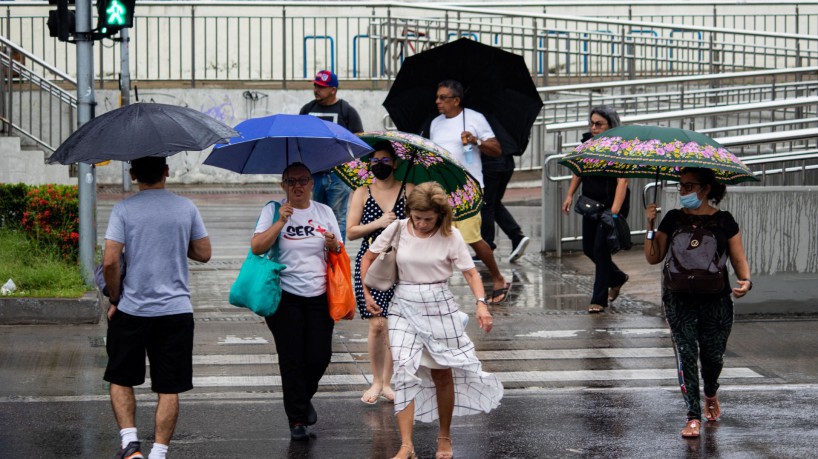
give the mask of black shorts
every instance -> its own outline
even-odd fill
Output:
[[[150,363],[151,388],[154,392],[168,394],[180,393],[192,389],[192,360],[194,327],[193,314],[189,313],[155,317],[142,317],[130,315],[118,310],[108,324],[106,349],[109,359],[104,376],[105,381],[122,386],[131,387],[143,384],[145,380],[146,353]]]

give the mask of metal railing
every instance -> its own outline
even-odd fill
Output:
[[[759,150],[761,145],[778,145],[764,149],[779,152],[743,156],[742,161],[753,169],[755,175],[760,178],[760,182],[748,182],[745,186],[785,186],[814,185],[818,184],[818,127],[780,132],[715,138],[714,139],[735,153],[743,148],[752,147]],[[554,172],[563,168],[557,168],[557,161],[566,156],[565,152],[547,156],[543,168],[543,199],[542,203],[543,225],[543,250],[554,250],[559,257],[566,243],[572,248],[577,248],[576,243],[581,240],[581,218],[574,215],[565,218],[553,217],[559,214],[559,209],[567,190],[565,183],[571,179],[571,174],[561,175]],[[631,179],[630,186],[631,194],[629,222],[641,222],[645,220],[644,205],[644,194],[654,183],[653,179]],[[644,234],[644,230],[635,230],[632,235]],[[641,194],[633,190],[644,190]]]
[[[788,32],[729,28],[717,22],[695,25],[524,12],[499,8],[451,6],[431,3],[287,2],[224,2],[200,3],[176,2],[139,2],[130,44],[132,78],[139,81],[177,81],[195,85],[203,80],[280,82],[303,81],[320,68],[332,68],[343,79],[390,80],[405,58],[424,49],[465,36],[493,46],[498,46],[523,56],[538,84],[548,85],[565,80],[591,81],[601,78],[625,78],[722,72],[818,65],[818,36],[800,33],[800,27]],[[47,4],[30,2],[8,2],[0,33],[53,65],[74,74],[74,45],[60,43],[47,35]],[[106,40],[98,49],[98,80],[103,84],[114,81],[119,72],[119,47]]]
[[[522,1],[518,0],[513,2],[513,7],[521,11],[588,16],[603,16],[607,18],[624,19],[662,23],[720,27],[751,30],[765,30],[774,32],[812,34],[818,33],[818,6],[813,0],[780,1],[738,0],[687,0],[675,3],[646,0],[576,1],[538,0]],[[461,6],[471,6],[483,8],[510,8],[509,2],[498,1],[496,2],[456,2]],[[764,14],[755,13],[754,8],[762,8]]]
[[[7,39],[0,37],[0,117],[3,135],[22,135],[23,143],[32,143],[44,149],[49,154],[66,138],[72,133],[76,126],[76,81],[67,75]]]
[[[610,105],[616,107],[622,116],[667,110],[676,110],[719,105],[728,105],[803,96],[815,93],[818,80],[818,67],[784,69],[723,73],[715,75],[694,75],[675,77],[626,80],[544,87],[537,88],[544,101],[542,117],[547,123],[569,122],[587,118],[587,110],[594,105]]]

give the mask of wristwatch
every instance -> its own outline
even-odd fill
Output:
[[[478,148],[482,145],[483,141],[478,138],[477,137],[476,144],[478,147]]]
[[[488,306],[488,305],[487,301],[485,297],[481,297],[476,299],[476,303],[482,303]]]
[[[739,280],[750,283],[749,284],[749,286],[748,291],[752,290],[753,286],[752,280],[750,279],[739,279]]]
[[[113,300],[115,299],[109,298],[109,303],[114,306],[116,307],[120,301],[122,299]]]

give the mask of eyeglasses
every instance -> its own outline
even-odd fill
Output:
[[[603,128],[604,128],[608,126],[608,123],[603,121],[604,122],[590,122],[589,125],[590,127]]]
[[[312,177],[300,177],[298,178],[291,178],[283,179],[283,183],[287,185],[288,186],[295,186],[296,184],[301,186],[305,186],[310,182],[311,178]]]
[[[390,157],[384,157],[379,159],[374,157],[369,160],[369,161],[371,165],[381,164],[390,165],[392,164],[392,158]]]
[[[448,95],[437,95],[436,98],[436,100],[442,100],[444,101],[448,99],[452,99],[457,97],[458,96]]]
[[[695,186],[699,186],[703,185],[701,183],[691,182],[681,182],[676,184],[677,191],[681,191],[683,190],[687,192],[693,191],[693,190]]]

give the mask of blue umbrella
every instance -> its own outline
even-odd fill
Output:
[[[231,138],[229,144],[217,145],[203,163],[244,174],[281,174],[288,164],[296,162],[304,163],[312,172],[324,171],[372,152],[372,148],[362,140],[341,126],[310,115],[294,115],[280,114],[271,116],[249,119],[240,123],[234,128],[241,136]]]

